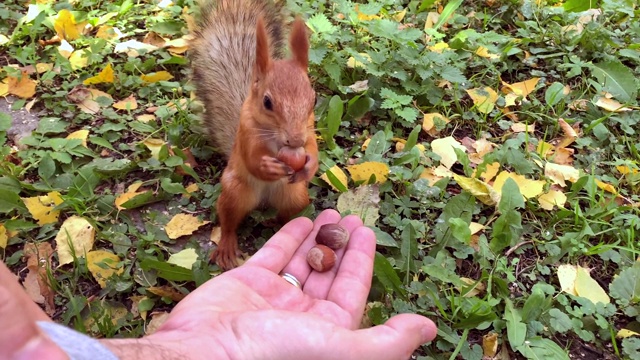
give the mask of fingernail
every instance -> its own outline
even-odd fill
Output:
[[[431,320],[427,319],[421,330],[423,344],[429,342],[433,340],[437,334],[437,328]]]

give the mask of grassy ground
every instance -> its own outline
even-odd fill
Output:
[[[440,330],[437,340],[417,351],[420,359],[543,358],[628,359],[640,357],[640,265],[636,260],[639,253],[640,205],[638,78],[640,74],[640,11],[633,0],[570,1],[437,1],[378,0],[360,4],[343,1],[288,0],[287,7],[295,13],[306,14],[312,42],[310,71],[319,94],[317,113],[322,166],[310,189],[315,201],[303,214],[312,217],[326,207],[359,214],[377,232],[379,245],[366,321],[375,325],[398,312],[417,312],[434,318]],[[190,291],[219,272],[206,258],[218,225],[213,208],[220,190],[218,179],[225,164],[198,131],[197,120],[201,107],[192,95],[185,38],[195,13],[194,1],[130,1],[19,2],[10,0],[0,3],[0,94],[7,96],[13,110],[27,109],[40,120],[11,125],[11,116],[0,111],[0,258],[14,270],[30,293],[55,320],[96,336],[140,336]],[[240,232],[242,249],[249,255],[277,230],[269,224],[274,211],[253,211]]]

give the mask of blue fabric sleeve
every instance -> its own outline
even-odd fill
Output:
[[[87,360],[91,359],[102,360],[119,360],[114,354],[97,340],[63,325],[52,322],[38,321],[37,324],[53,342],[57,344],[61,349],[67,353],[71,360]]]

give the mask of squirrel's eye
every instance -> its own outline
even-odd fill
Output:
[[[271,98],[267,95],[265,95],[263,99],[263,104],[265,108],[266,109],[270,111],[271,111],[273,110],[273,106]]]

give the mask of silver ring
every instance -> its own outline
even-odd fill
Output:
[[[296,277],[288,273],[284,273],[280,276],[286,281],[300,289],[302,289],[302,285],[301,284]]]

